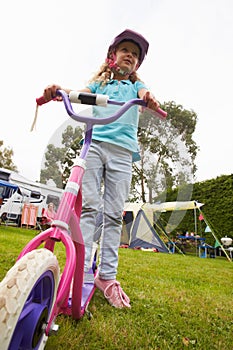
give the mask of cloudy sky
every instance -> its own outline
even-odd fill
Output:
[[[114,36],[127,28],[135,30],[144,35],[150,43],[149,54],[138,72],[140,76],[160,102],[174,101],[189,110],[194,110],[199,117],[194,138],[200,149],[197,159],[198,170],[195,181],[201,181],[232,173],[233,163],[231,153],[233,149],[232,133],[233,119],[232,105],[233,65],[233,2],[229,0],[127,0],[110,1],[102,0],[91,0],[84,2],[73,0],[43,0],[36,2],[29,0],[2,1],[0,27],[1,32],[0,97],[1,132],[0,138],[4,143],[4,147],[11,147],[14,152],[14,162],[22,175],[32,180],[38,180],[43,156],[49,141],[54,133],[67,119],[61,104],[53,102],[40,108],[36,130],[30,133],[35,111],[35,98],[41,96],[45,87],[51,83],[57,83],[65,87],[76,89],[83,88],[88,80],[104,61],[107,49]]]

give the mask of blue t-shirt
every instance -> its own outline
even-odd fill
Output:
[[[139,117],[138,106],[133,106],[116,121],[106,125],[95,125],[93,129],[92,139],[95,140],[111,143],[120,146],[129,150],[133,153],[138,151],[137,133]],[[110,99],[118,101],[127,101],[131,99],[138,98],[138,91],[147,87],[140,80],[133,83],[129,80],[112,80],[103,86],[98,82],[94,82],[87,86],[91,91],[93,93],[108,95]],[[118,106],[110,105],[106,107],[93,106],[93,115],[98,118],[106,117],[111,115],[120,107]]]

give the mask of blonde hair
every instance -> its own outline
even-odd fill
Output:
[[[105,85],[114,77],[114,73],[109,66],[107,62],[106,62],[102,64],[99,69],[89,81],[89,83],[98,82],[100,82],[102,87],[103,86]],[[136,72],[134,72],[130,74],[128,78],[132,83],[135,83],[137,81],[141,81],[141,80]]]

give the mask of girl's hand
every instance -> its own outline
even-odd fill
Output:
[[[143,95],[143,100],[147,103],[147,107],[155,111],[159,108],[159,103],[152,94],[148,91]]]
[[[57,100],[58,101],[62,101],[62,97],[60,96],[56,96],[56,92],[57,90],[61,90],[62,89],[59,85],[53,84],[54,85],[49,85],[44,89],[44,93],[43,95],[46,101],[47,102],[53,99]]]

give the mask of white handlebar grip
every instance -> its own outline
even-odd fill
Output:
[[[107,103],[109,98],[107,95],[95,94],[84,92],[74,91],[70,91],[69,96],[70,102],[73,103],[80,103],[92,105],[107,106]]]
[[[70,102],[73,103],[81,103],[81,100],[79,100],[79,92],[75,91],[70,91],[69,96]]]
[[[96,105],[102,106],[106,107],[109,99],[109,96],[100,94],[97,94],[96,97]]]

